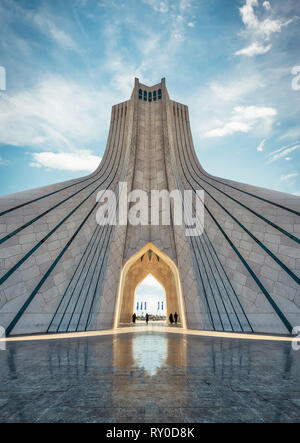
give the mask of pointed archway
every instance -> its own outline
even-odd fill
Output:
[[[177,312],[179,315],[179,320],[184,329],[186,326],[186,318],[181,286],[179,272],[175,263],[164,253],[152,243],[148,243],[128,260],[124,266],[121,272],[114,322],[114,327],[117,328],[120,323],[129,323],[134,309],[134,298],[136,289],[150,272],[154,277],[163,287],[165,291],[166,303],[167,308],[166,312],[167,318],[170,312]]]

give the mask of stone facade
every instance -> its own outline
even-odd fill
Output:
[[[83,330],[111,328],[114,324],[117,305],[121,306],[120,279],[124,265],[149,242],[178,268],[184,305],[177,305],[189,328],[215,330],[281,333],[290,333],[294,325],[300,325],[300,303],[299,280],[300,258],[299,238],[300,226],[299,218],[300,202],[299,197],[239,183],[210,175],[201,166],[194,150],[187,106],[171,101],[163,78],[160,84],[150,87],[143,85],[136,79],[131,99],[113,107],[106,151],[99,167],[91,174],[85,177],[0,198],[0,324],[6,328],[8,334]],[[186,238],[183,226],[99,226],[96,222],[96,214],[99,204],[96,199],[98,192],[106,189],[117,190],[120,181],[128,182],[128,190],[143,189],[149,194],[151,189],[204,190],[205,219],[203,236]]]

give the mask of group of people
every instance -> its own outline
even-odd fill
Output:
[[[146,324],[148,324],[149,320],[149,315],[150,314],[146,313],[145,320],[146,320]],[[132,316],[132,322],[135,323],[136,321],[136,316],[135,312]]]
[[[178,315],[176,311],[174,314],[174,317],[172,313],[170,313],[169,318],[169,322],[172,326],[173,323],[177,324],[178,320]],[[132,316],[132,322],[135,323],[136,321],[136,316],[135,312]],[[146,324],[148,324],[149,320],[149,314],[147,313],[145,317]]]

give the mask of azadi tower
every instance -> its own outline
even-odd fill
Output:
[[[299,237],[300,229],[299,213],[300,207],[299,197],[239,183],[210,175],[201,167],[194,149],[189,119],[188,107],[170,100],[164,78],[159,84],[149,87],[142,84],[137,79],[130,99],[113,107],[106,151],[98,168],[90,175],[77,179],[7,196],[0,198],[0,325],[5,328],[7,335],[43,332],[58,332],[109,329],[130,321],[133,310],[135,289],[149,272],[165,287],[167,312],[178,312],[183,327],[196,329],[290,334],[295,325],[300,325],[300,302],[299,281],[300,259]],[[128,190],[193,190],[203,189],[205,214],[204,231],[201,236],[185,236],[185,226],[176,225],[171,217],[170,225],[99,225],[96,221],[96,214],[100,204],[96,199],[98,192],[105,189],[117,191],[120,182],[127,182]]]

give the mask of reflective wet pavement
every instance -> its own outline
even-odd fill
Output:
[[[290,342],[278,342],[202,337],[145,331],[119,335],[39,341],[9,342],[6,351],[0,351],[0,422],[155,422],[300,422],[300,352],[293,351]]]

